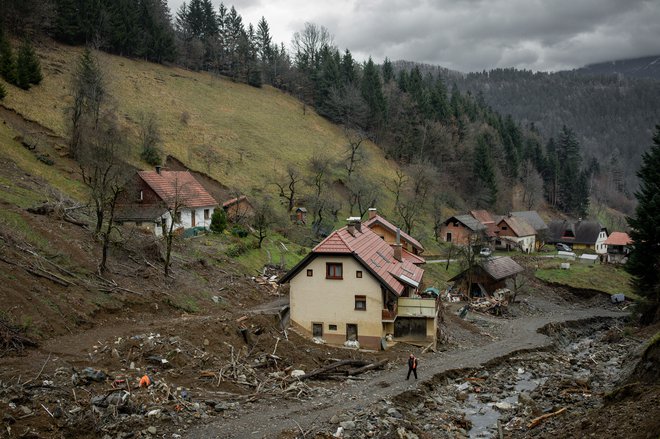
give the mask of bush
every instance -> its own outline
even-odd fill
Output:
[[[215,233],[222,233],[226,229],[227,225],[227,219],[225,211],[221,208],[214,209],[211,219],[210,230]]]
[[[236,225],[232,227],[231,231],[230,231],[233,236],[236,236],[240,238],[244,238],[248,236],[248,231],[243,228],[243,227],[239,225]]]
[[[227,247],[226,254],[230,257],[238,257],[248,252],[249,249],[247,245],[242,241],[238,241],[237,243],[232,244]]]
[[[159,165],[161,162],[160,152],[157,148],[150,147],[144,148],[141,154],[141,157],[144,161],[153,166]]]
[[[0,100],[4,99],[5,96],[6,98],[6,90],[3,84],[0,83]]]

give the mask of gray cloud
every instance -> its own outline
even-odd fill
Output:
[[[338,0],[331,2],[315,2],[303,0],[238,0],[233,3],[246,22],[256,23],[262,15],[266,17],[275,40],[289,45],[293,33],[302,28],[306,21],[326,26],[335,37],[335,44],[342,50],[348,47],[357,59],[364,60],[370,56],[380,63],[385,57],[436,64],[463,72],[503,67],[514,67],[545,71],[572,68],[595,62],[660,54],[660,2],[648,0]],[[168,0],[172,9],[176,10],[183,0]]]

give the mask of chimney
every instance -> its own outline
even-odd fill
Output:
[[[369,208],[368,211],[368,218],[371,219],[372,219],[377,216],[377,209],[375,208]]]
[[[155,171],[156,169],[157,174],[161,174],[161,166],[155,166]]]
[[[400,236],[400,228],[396,228],[396,242],[393,246],[394,253],[394,257],[397,261],[402,262],[402,248]]]
[[[361,233],[361,218],[359,217],[350,217],[345,221],[347,221],[347,225],[349,233],[353,236],[355,236],[356,231]]]

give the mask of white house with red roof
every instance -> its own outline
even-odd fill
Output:
[[[322,338],[330,344],[341,344],[348,340],[357,340],[362,347],[377,349],[386,346],[386,335],[391,334],[395,340],[413,340],[434,342],[437,329],[437,308],[435,299],[423,298],[419,296],[424,270],[411,261],[404,258],[401,244],[390,245],[382,237],[360,222],[360,218],[350,218],[347,226],[333,232],[282,278],[279,283],[290,283],[290,315],[292,324],[309,335]]]
[[[130,224],[151,230],[158,236],[162,236],[169,228],[172,221],[172,215],[176,210],[176,216],[174,226],[175,230],[197,227],[209,227],[214,209],[218,206],[217,202],[195,178],[189,171],[170,171],[162,170],[158,167],[155,171],[138,171],[133,182],[122,194],[117,204],[117,211],[115,215],[115,222],[122,224]]]

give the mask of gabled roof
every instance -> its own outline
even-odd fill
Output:
[[[427,263],[425,259],[406,250],[402,248],[402,258],[407,261],[409,261],[416,265],[421,265]]]
[[[525,219],[537,232],[548,229],[548,225],[547,225],[536,211],[519,211],[515,212],[511,212],[512,217],[521,217]]]
[[[485,259],[480,265],[489,276],[496,280],[500,280],[514,275],[525,270],[510,257],[501,256],[499,257],[493,257]]]
[[[402,294],[406,285],[412,285],[419,284],[423,276],[424,270],[414,265],[411,261],[404,258],[403,262],[396,261],[393,248],[370,229],[362,224],[361,231],[355,230],[354,234],[350,233],[346,227],[333,232],[313,249],[304,259],[279,280],[280,284],[287,282],[308,264],[313,258],[325,255],[344,255],[353,257],[365,267],[372,275],[378,279],[385,288],[398,295]]]
[[[624,232],[612,232],[608,237],[604,244],[611,245],[618,245],[622,246],[631,245],[633,242],[629,235]]]
[[[480,222],[475,218],[472,215],[466,214],[462,215],[456,215],[451,217],[444,221],[444,224],[447,224],[453,220],[458,221],[466,227],[475,232],[480,231],[486,231],[487,229],[485,225]]]
[[[227,208],[235,204],[237,204],[241,202],[241,201],[245,201],[249,204],[250,204],[248,199],[247,201],[247,196],[245,195],[241,195],[241,196],[234,198],[228,200],[223,203],[223,208]]]
[[[377,215],[372,218],[364,222],[363,226],[370,228],[375,224],[378,224],[387,229],[391,232],[395,234],[398,227],[388,221],[380,215]],[[402,240],[409,243],[420,252],[424,252],[424,248],[421,243],[408,234],[400,230],[400,235]]]
[[[216,206],[218,203],[188,171],[165,171],[163,170],[159,172],[155,171],[138,171],[138,174],[153,191],[157,194],[160,199],[170,207],[173,207],[178,197],[178,201],[181,206],[190,208]]]
[[[472,210],[468,213],[471,215],[480,222],[485,225],[496,222],[495,221],[495,219],[491,213],[486,210]]]
[[[510,229],[514,234],[518,237],[532,236],[536,234],[536,230],[522,217],[512,217],[504,216],[498,224],[498,226],[502,223],[506,223]]]
[[[497,257],[492,257],[484,259],[477,266],[482,269],[488,276],[497,281],[507,278],[524,271],[524,269],[510,257],[502,256]],[[450,281],[454,281],[464,276],[467,270],[463,271],[449,280]]]
[[[601,224],[595,221],[583,221],[571,222],[564,220],[559,220],[555,221],[551,221],[548,227],[548,242],[553,243],[558,242],[584,244],[595,244],[600,234],[601,230],[608,231]]]

